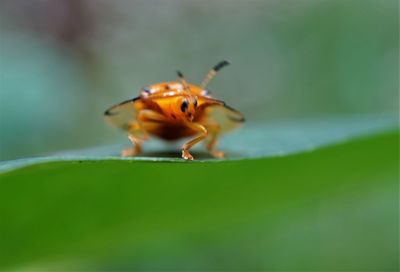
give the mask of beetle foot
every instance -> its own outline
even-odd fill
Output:
[[[123,157],[131,157],[135,156],[141,152],[140,148],[131,148],[123,150],[122,150],[120,154]]]
[[[223,151],[212,150],[214,151],[210,151],[210,154],[214,157],[220,159],[224,158],[225,154]]]
[[[190,154],[188,150],[182,150],[182,158],[186,160],[193,160],[193,156]]]

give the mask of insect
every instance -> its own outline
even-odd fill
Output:
[[[203,140],[206,147],[212,156],[223,159],[224,153],[216,149],[216,142],[221,133],[225,133],[234,129],[244,122],[244,118],[242,114],[225,103],[212,97],[209,91],[205,89],[208,84],[215,76],[220,69],[230,64],[228,61],[224,60],[215,65],[208,73],[200,85],[188,83],[181,72],[177,71],[179,81],[163,82],[144,87],[140,91],[139,96],[122,102],[111,107],[104,112],[105,118],[110,124],[124,130],[128,135],[133,147],[122,151],[121,156],[134,156],[140,153],[142,142],[148,140],[151,135],[168,141],[172,141],[188,137],[193,138],[182,145],[182,158],[186,160],[193,160],[193,156],[189,153],[190,148]]]

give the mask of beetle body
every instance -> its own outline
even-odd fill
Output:
[[[142,88],[138,96],[132,99],[124,101],[112,107],[105,111],[106,120],[113,125],[122,129],[128,133],[128,137],[133,144],[133,148],[121,152],[122,156],[133,156],[137,154],[141,151],[141,143],[146,140],[151,136],[155,136],[164,140],[171,141],[189,137],[195,137],[182,146],[182,157],[188,160],[192,160],[193,156],[189,153],[189,149],[198,142],[206,140],[206,146],[212,156],[220,158],[224,156],[223,152],[215,150],[216,140],[220,134],[231,130],[239,126],[245,120],[239,112],[228,106],[222,101],[213,98],[205,88],[207,84],[216,74],[219,69],[227,65],[228,61],[222,61],[211,69],[200,86],[186,82],[182,74],[178,70],[179,81],[164,82],[155,84]]]

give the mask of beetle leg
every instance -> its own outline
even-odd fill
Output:
[[[206,143],[206,147],[210,154],[216,158],[223,158],[224,156],[224,152],[216,150],[215,145],[216,147],[217,140],[220,133],[220,126],[216,125],[210,125],[212,126],[207,126],[210,136],[210,140]]]
[[[138,114],[138,121],[140,126],[143,131],[147,131],[147,129],[148,129],[155,126],[159,126],[160,123],[166,121],[167,119],[165,116],[155,111],[146,109],[147,110],[141,110]]]
[[[161,122],[166,120],[167,118],[163,115],[155,111],[146,109],[144,110],[139,111],[138,115],[138,119],[139,123],[140,124],[144,122]]]
[[[146,140],[150,137],[146,131],[146,127],[153,124],[153,125],[165,120],[165,118],[163,115],[151,110],[141,110],[138,114],[137,123],[134,124],[129,128],[128,137],[134,147],[132,148],[121,151],[121,155],[125,157],[130,156],[135,156],[141,152],[141,142]]]
[[[189,153],[189,149],[194,145],[199,142],[207,138],[208,134],[208,133],[207,129],[203,126],[197,123],[188,123],[190,122],[186,123],[187,126],[197,132],[201,133],[201,135],[193,139],[186,143],[182,146],[182,158],[184,158],[186,160],[193,160],[193,156]]]
[[[126,157],[134,156],[140,153],[141,151],[141,146],[139,138],[136,137],[130,134],[128,134],[128,138],[131,142],[133,146],[133,148],[126,149],[121,151],[121,156]]]
[[[141,151],[141,141],[147,140],[149,137],[146,133],[146,132],[142,130],[138,123],[134,123],[129,125],[128,132],[128,138],[132,144],[133,148],[126,149],[121,151],[121,156],[126,157],[134,156],[140,153]]]

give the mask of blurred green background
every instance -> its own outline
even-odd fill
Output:
[[[125,141],[124,137],[103,123],[102,113],[108,106],[136,95],[142,86],[157,82],[175,79],[175,69],[181,69],[189,81],[200,82],[208,69],[221,59],[228,59],[234,64],[220,73],[210,86],[216,96],[242,111],[250,122],[263,122],[280,119],[296,119],[302,117],[383,112],[397,115],[398,106],[398,0],[271,0],[267,1],[247,0],[190,1],[68,0],[3,0],[0,5],[1,72],[0,99],[0,159],[4,160],[65,149],[86,147]]]

